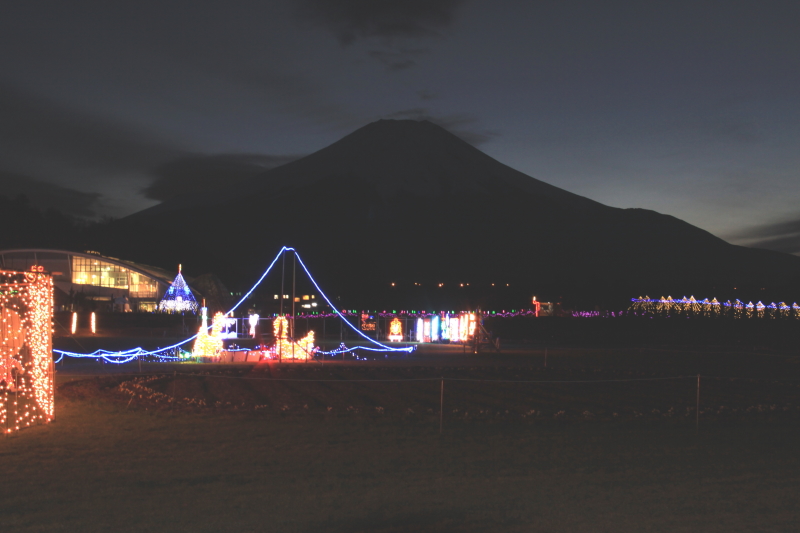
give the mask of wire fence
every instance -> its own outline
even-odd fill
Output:
[[[340,375],[321,378],[215,374],[217,373],[172,372],[109,374],[103,377],[120,382],[113,390],[128,398],[128,405],[151,405],[163,408],[208,408],[263,411],[278,411],[282,414],[364,415],[385,416],[391,414],[439,419],[440,432],[446,420],[607,420],[632,418],[689,420],[699,430],[701,417],[740,418],[753,415],[800,416],[800,378],[758,379],[734,376],[688,375],[603,379],[512,379],[457,376],[413,376],[397,378],[354,378]],[[85,374],[59,373],[60,378],[87,378]]]

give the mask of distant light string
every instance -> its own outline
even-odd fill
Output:
[[[386,311],[373,313],[369,310],[365,310],[364,312],[373,314],[381,318],[427,318],[435,316],[442,316],[445,314],[455,315],[461,313],[454,311],[418,311],[414,310],[408,311],[403,310],[390,312]],[[313,319],[328,318],[340,316],[359,317],[362,313],[362,311],[352,310],[343,310],[337,313],[335,310],[331,312],[322,312],[316,311],[311,313],[301,314],[296,314],[294,318],[303,319]],[[480,313],[482,318],[496,318],[494,317],[508,318],[522,316],[536,316],[535,311],[531,309],[524,310],[500,311],[468,311],[474,313]],[[273,318],[279,315],[273,312]],[[262,319],[268,319],[267,317],[261,316]]]

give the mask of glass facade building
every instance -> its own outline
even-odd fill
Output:
[[[146,276],[119,265],[97,258],[83,257],[72,255],[72,283],[79,285],[91,285],[128,290],[128,296],[135,298],[158,298],[158,282]]]
[[[10,270],[27,271],[34,265],[42,267],[46,271],[52,273],[56,288],[67,294],[82,293],[92,300],[112,302],[116,299],[127,298],[132,310],[151,311],[155,309],[158,301],[170,284],[173,274],[156,268],[114,258],[105,257],[93,252],[76,252],[36,249],[0,251],[0,267]]]

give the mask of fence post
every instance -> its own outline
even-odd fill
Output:
[[[443,377],[441,378],[440,387],[440,432],[439,430],[440,435],[442,434],[443,422],[443,405],[444,379]]]
[[[697,381],[696,404],[696,432],[699,431],[699,414],[700,392],[700,374],[698,374],[697,377]]]

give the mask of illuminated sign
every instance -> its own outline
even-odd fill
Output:
[[[439,340],[440,330],[440,320],[439,316],[434,316],[429,320],[431,321],[430,332],[430,342],[436,342]]]
[[[388,339],[392,342],[398,342],[402,341],[403,337],[402,328],[402,324],[399,318],[395,318],[391,322],[389,328],[389,334]]]
[[[361,313],[361,327],[362,331],[376,331],[376,322],[375,317],[365,313]]]

